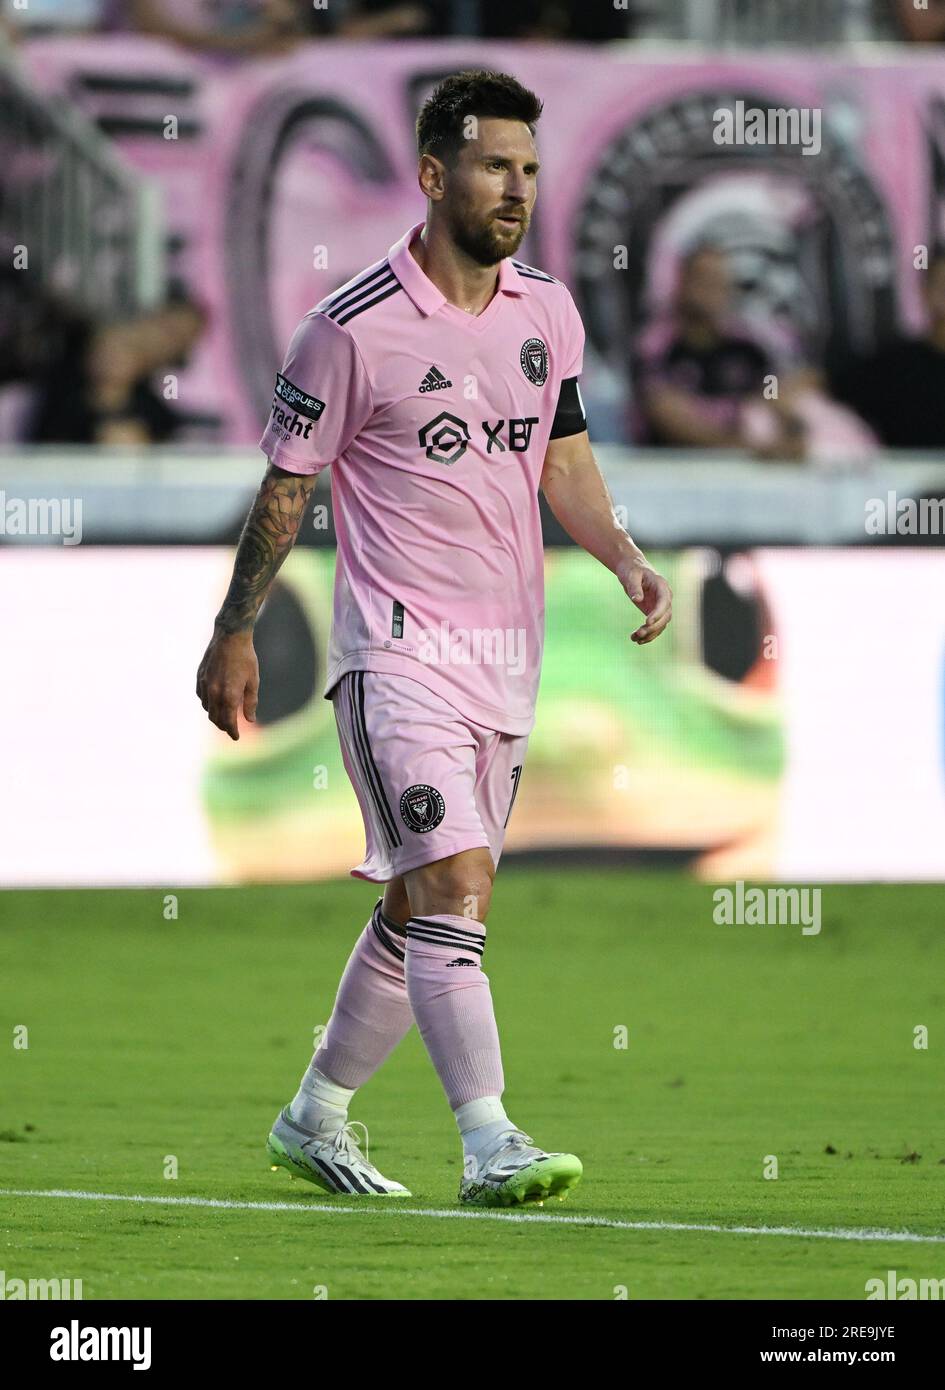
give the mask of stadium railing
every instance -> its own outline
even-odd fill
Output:
[[[159,300],[164,290],[164,240],[160,190],[156,181],[141,177],[121,160],[112,144],[75,108],[45,97],[20,75],[12,62],[0,56],[0,101],[5,146],[16,153],[15,174],[8,167],[0,184],[0,245],[12,263],[16,247],[27,254],[31,293],[52,296],[75,311],[91,313],[97,318],[128,315]]]

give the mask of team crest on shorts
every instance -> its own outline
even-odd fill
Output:
[[[412,830],[418,833],[426,833],[437,827],[443,820],[445,813],[445,800],[437,789],[427,784],[416,784],[406,789],[400,800],[400,813],[405,824]]]
[[[520,357],[521,367],[528,380],[537,386],[545,385],[548,374],[548,351],[544,342],[540,338],[534,337],[525,341],[522,347]]]

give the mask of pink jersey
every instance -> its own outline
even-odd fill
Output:
[[[548,440],[586,428],[576,380],[582,365],[584,331],[566,285],[519,261],[501,260],[497,293],[478,317],[452,305],[426,276],[408,249],[424,224],[417,224],[377,262],[322,301],[297,327],[277,378],[272,415],[260,444],[272,463],[292,473],[314,473],[333,463],[331,482],[337,549],[333,618],[325,696],[348,671],[364,670],[404,675],[424,684],[468,718],[496,731],[524,735],[533,727],[544,636],[543,550],[537,493]]]

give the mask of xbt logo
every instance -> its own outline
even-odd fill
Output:
[[[451,465],[463,456],[470,442],[471,436],[466,422],[450,412],[442,411],[418,431],[419,442],[427,458],[435,462]],[[525,452],[529,447],[533,427],[539,423],[539,417],[499,419],[495,424],[482,420],[481,426],[486,438],[486,453],[512,451]]]

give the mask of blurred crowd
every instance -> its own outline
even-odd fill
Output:
[[[77,310],[64,296],[30,296],[23,294],[23,277],[0,276],[0,439],[42,444],[146,445],[193,439],[201,434],[202,417],[180,405],[180,380],[209,322],[208,310],[181,285],[172,284],[164,301],[142,311],[107,320]]]
[[[746,450],[758,458],[840,462],[865,456],[877,449],[937,449],[945,447],[945,249],[936,254],[923,274],[924,329],[919,335],[894,338],[869,355],[850,359],[828,374],[804,361],[798,346],[773,324],[739,318],[729,259],[720,248],[707,243],[693,248],[682,259],[669,312],[656,318],[638,336],[634,353],[635,406],[629,430],[630,440],[651,446]]]
[[[354,39],[407,36],[443,37],[460,35],[541,40],[601,41],[640,36],[673,40],[686,37],[693,16],[685,0],[621,0],[597,5],[583,0],[453,0],[0,0],[0,23],[10,40],[25,32],[136,32],[153,35],[205,53],[243,57],[284,52],[295,44],[318,36]],[[815,42],[854,38],[897,39],[928,43],[945,41],[945,0],[845,0],[832,6],[816,0],[790,4],[779,16],[767,0],[701,0],[700,37],[705,39],[715,26],[719,39],[754,42],[767,29],[778,39],[793,36]]]
[[[586,4],[579,0],[518,0],[511,6],[504,0],[361,0],[183,0],[28,0],[0,0],[0,14],[10,39],[24,32],[137,32],[169,40],[190,49],[221,56],[246,57],[284,53],[297,44],[321,36],[351,40],[417,36],[440,37],[463,34],[493,38],[600,41],[628,36],[632,30],[631,6]]]
[[[923,279],[926,325],[918,335],[893,338],[871,355],[850,359],[830,374],[811,365],[781,328],[738,315],[734,282],[726,253],[709,243],[693,247],[682,259],[669,309],[641,326],[627,352],[632,404],[621,432],[623,442],[652,449],[702,449],[745,454],[761,460],[840,464],[865,458],[879,449],[945,449],[945,250],[935,256]],[[204,306],[177,286],[163,304],[112,324],[58,313],[23,324],[23,342],[32,345],[32,356],[15,353],[15,340],[8,337],[0,357],[0,385],[17,381],[28,385],[28,404],[21,412],[16,433],[23,441],[39,444],[147,444],[191,438],[196,420],[177,404],[179,376],[200,341],[210,316]]]
[[[878,448],[945,449],[945,250],[921,273],[926,324],[918,334],[886,341],[873,354],[824,368],[811,362],[783,324],[741,311],[743,303],[726,247],[703,240],[681,255],[672,291],[650,320],[634,324],[620,368],[620,400],[610,438],[649,448],[735,451],[765,460],[841,462],[867,456]],[[209,316],[179,285],[162,304],[112,323],[76,314],[65,299],[24,295],[24,279],[2,270],[0,283],[0,437],[39,443],[129,444],[200,440],[201,418],[181,408],[176,389],[180,372],[200,345]],[[362,39],[469,33],[498,38],[601,41],[632,35],[648,4],[592,5],[578,0],[389,0],[27,0],[0,0],[1,32],[13,40],[45,33],[137,32],[226,60],[281,53],[319,36]],[[929,43],[945,40],[945,0],[850,0],[881,34]],[[728,0],[712,0],[721,16]],[[592,364],[587,387],[593,399]]]

